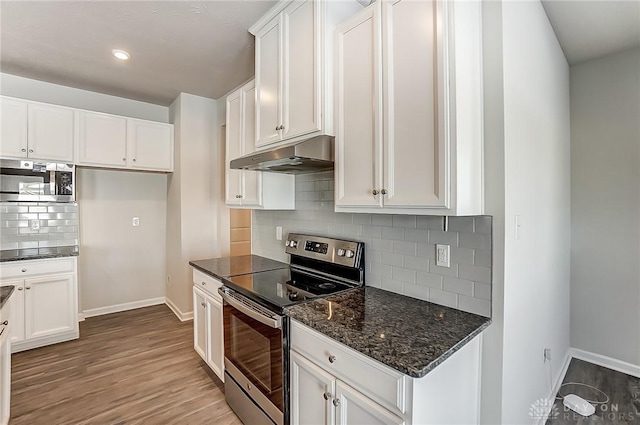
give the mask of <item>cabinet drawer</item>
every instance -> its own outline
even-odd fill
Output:
[[[69,258],[41,260],[35,260],[8,262],[0,265],[0,279],[29,277],[46,274],[71,273],[75,272],[75,258],[67,257]]]
[[[353,387],[391,411],[401,416],[405,414],[407,377],[401,373],[394,370],[348,347],[293,320],[291,324],[291,348],[302,354],[336,377]],[[330,356],[334,361],[330,361]]]
[[[217,300],[221,302],[222,298],[218,292],[218,288],[222,286],[222,283],[218,280],[198,270],[194,269],[193,272],[193,281],[195,286],[201,289],[210,295],[211,295]]]

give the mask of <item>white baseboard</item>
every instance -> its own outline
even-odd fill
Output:
[[[555,402],[555,398],[561,386],[571,361],[572,357],[572,350],[570,347],[566,352],[562,367],[561,368],[553,383],[550,393],[547,398],[548,402],[546,409],[547,409],[543,418],[539,418],[535,420],[535,425],[544,425],[547,421],[553,407],[553,403]]]
[[[185,313],[184,313],[168,298],[167,297],[165,302],[166,304],[173,312],[178,318],[181,322],[187,321],[193,319],[193,311]]]
[[[92,309],[84,310],[81,315],[83,319],[86,318],[108,314],[113,313],[130,310],[150,306],[157,305],[165,303],[165,297],[159,297],[150,299],[126,303]]]
[[[571,348],[572,357],[582,360],[620,372],[636,377],[640,378],[640,365],[636,365],[609,357],[575,348]]]
[[[85,317],[84,313],[79,313],[78,316],[78,322],[83,322],[85,319]]]

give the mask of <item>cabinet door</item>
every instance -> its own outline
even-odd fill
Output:
[[[283,12],[283,23],[282,44],[283,48],[282,103],[282,139],[288,139],[315,131],[320,130],[321,116],[320,73],[322,64],[320,52],[321,44],[321,32],[319,28],[321,2],[308,0],[292,2]]]
[[[25,340],[25,315],[24,304],[25,300],[24,295],[24,280],[17,280],[15,281],[3,281],[1,286],[6,286],[13,285],[15,288],[9,300],[10,306],[10,316],[9,320],[10,324],[11,339],[11,343],[19,342]]]
[[[127,119],[123,117],[106,114],[96,113],[85,111],[78,111],[78,117],[77,124],[78,130],[77,134],[78,136],[76,148],[76,161],[78,165],[86,165],[112,167],[121,167],[126,166]]]
[[[0,100],[0,156],[8,157],[27,158],[27,102],[21,100],[2,97]]]
[[[194,348],[201,358],[206,361],[207,339],[207,314],[206,295],[195,288],[193,289],[194,334]]]
[[[336,31],[336,78],[335,91],[336,105],[336,123],[335,206],[359,206],[382,207],[382,196],[372,194],[381,190],[382,180],[380,170],[382,150],[382,120],[380,34],[380,1],[352,18],[339,25]]]
[[[74,331],[77,326],[76,301],[73,275],[56,276],[25,280],[25,317],[26,339],[43,337],[67,331]]]
[[[256,35],[255,44],[255,78],[257,107],[256,112],[256,146],[261,147],[281,140],[281,133],[280,129],[281,121],[281,76],[282,62],[281,41],[282,15],[278,15]]]
[[[207,296],[205,301],[207,306],[207,349],[206,362],[221,380],[224,382],[224,350],[223,327],[223,308],[222,303],[212,298]]]
[[[291,379],[291,425],[333,425],[335,421],[333,402],[335,395],[335,378],[330,374],[317,366],[295,351],[291,351]]]
[[[250,82],[241,88],[242,105],[243,105],[242,111],[243,115],[242,124],[242,133],[241,138],[243,147],[242,151],[242,155],[246,155],[255,151],[255,112],[256,108],[255,97],[255,86],[254,82]],[[242,206],[254,206],[258,207],[262,206],[262,173],[254,171],[242,171]]]
[[[397,207],[447,207],[448,172],[447,168],[448,146],[446,138],[447,129],[444,117],[443,67],[441,63],[443,55],[437,51],[439,44],[437,22],[443,18],[438,16],[437,1],[397,0],[383,3],[383,50],[385,103],[384,118],[384,187],[387,193],[384,197],[384,206]]]
[[[241,205],[242,201],[242,171],[230,169],[230,161],[241,156],[242,156],[242,101],[241,90],[239,89],[227,96],[226,103],[226,167],[225,196],[227,205]]]
[[[73,163],[74,129],[74,117],[75,111],[69,108],[35,103],[29,103],[28,108],[28,158],[43,159]]]
[[[402,425],[406,422],[401,418],[393,414],[362,394],[340,381],[336,382],[336,397],[339,401],[336,410],[337,425]]]
[[[173,171],[173,125],[142,120],[128,119],[127,129],[128,133],[127,142],[127,164],[130,168],[163,171]]]

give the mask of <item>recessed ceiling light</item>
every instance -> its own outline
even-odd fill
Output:
[[[121,60],[127,60],[130,58],[130,54],[126,51],[118,49],[114,49],[112,52],[113,55],[117,58]]]

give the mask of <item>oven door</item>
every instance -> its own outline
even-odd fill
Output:
[[[277,424],[282,424],[284,415],[283,367],[284,359],[284,342],[282,326],[282,317],[255,303],[229,288],[224,287],[219,290],[225,302],[223,309],[224,319],[224,339],[225,369],[246,395],[250,398]],[[236,411],[245,409],[239,407]]]

